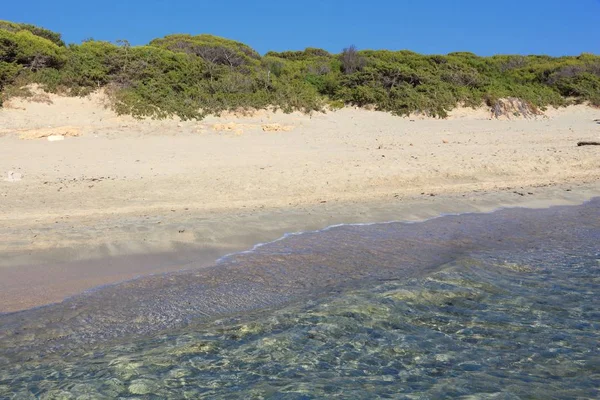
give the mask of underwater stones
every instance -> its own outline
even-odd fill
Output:
[[[202,398],[202,394],[200,391],[196,390],[190,390],[184,390],[182,394],[184,399],[197,399]]]
[[[158,385],[154,381],[147,379],[138,379],[133,381],[132,381],[128,388],[128,389],[131,394],[142,395],[153,393],[157,389]]]
[[[126,390],[125,385],[122,381],[116,378],[108,378],[104,383],[102,387],[102,392],[108,396],[115,397]]]
[[[499,264],[500,267],[504,268],[517,272],[530,273],[535,271],[535,268],[531,267],[532,266],[522,264],[507,262]]]
[[[260,346],[265,347],[274,347],[276,346],[278,342],[277,338],[271,337],[265,337],[260,340]]]
[[[208,353],[216,351],[218,347],[215,342],[205,341],[198,342],[174,348],[169,351],[169,354],[176,356],[192,355],[199,354]]]
[[[229,332],[229,338],[234,340],[238,340],[244,338],[248,336],[259,334],[263,331],[263,327],[259,324],[244,324]]]
[[[78,383],[69,388],[68,394],[61,390],[60,397],[49,397],[55,399],[59,398],[66,399],[75,399],[90,400],[98,398],[98,387],[88,383]]]
[[[464,371],[477,371],[481,369],[482,367],[482,365],[478,363],[469,361],[469,362],[458,363],[458,368],[463,370]]]
[[[168,377],[173,379],[177,379],[189,376],[192,372],[188,370],[183,368],[176,368],[174,369],[169,371],[168,373]]]
[[[75,395],[69,392],[62,390],[52,390],[44,394],[39,397],[42,400],[69,400],[74,399],[77,397]]]
[[[126,358],[117,358],[108,364],[113,368],[116,375],[120,378],[126,380],[131,379],[131,378],[140,374],[139,369],[143,366],[143,362],[133,362]]]
[[[385,297],[400,301],[413,301],[417,298],[417,294],[408,290],[402,289],[392,292],[386,294]]]

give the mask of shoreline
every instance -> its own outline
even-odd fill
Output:
[[[397,222],[418,223],[449,215],[489,213],[509,208],[541,209],[555,206],[580,205],[600,195],[600,181],[586,184],[548,186],[541,188],[525,188],[520,190],[537,190],[533,195],[520,196],[509,190],[468,194],[469,198],[465,199],[464,195],[440,195],[426,199],[418,198],[407,198],[400,202],[392,203],[386,201],[335,205],[335,210],[314,206],[305,210],[265,210],[262,215],[245,216],[233,213],[229,214],[235,225],[247,223],[249,217],[260,223],[243,230],[237,230],[233,236],[230,229],[219,230],[223,214],[216,214],[209,223],[218,244],[183,245],[177,250],[134,253],[85,258],[95,250],[88,248],[42,251],[35,258],[51,261],[26,264],[0,266],[0,273],[4,278],[0,284],[0,315],[27,310],[61,302],[66,299],[87,292],[148,276],[212,267],[221,260],[232,255],[247,253],[261,246],[281,240],[286,237],[303,233],[321,231],[342,225],[365,225]],[[194,218],[183,227],[194,230]],[[23,258],[13,254],[5,258],[16,259]],[[100,254],[103,249],[96,249]]]
[[[456,109],[450,119],[402,118],[381,112],[346,108],[338,111],[311,115],[263,111],[242,115],[230,113],[197,121],[135,119],[117,115],[104,107],[99,93],[81,99],[48,95],[48,104],[14,100],[13,108],[0,110],[0,313],[56,302],[94,287],[148,275],[209,266],[222,256],[251,248],[258,243],[270,242],[289,232],[314,230],[341,223],[386,222],[392,220],[422,220],[447,213],[486,212],[503,207],[545,207],[555,204],[578,204],[600,195],[600,167],[598,148],[576,146],[579,140],[598,140],[600,110],[584,106],[547,110],[546,115],[533,119],[491,120],[476,109]]]
[[[490,267],[498,272],[534,274],[544,264],[543,260],[569,260],[583,249],[594,249],[599,223],[600,196],[580,205],[533,209],[523,208],[505,208],[488,213],[461,213],[431,218],[419,223],[394,222],[356,226],[343,225],[286,237],[263,245],[250,252],[236,253],[210,268],[148,276],[114,285],[107,285],[67,299],[63,302],[0,316],[6,328],[0,335],[0,340],[11,353],[19,354],[21,349],[52,353],[67,351],[70,346],[81,347],[105,342],[116,344],[130,336],[149,337],[193,324],[201,324],[278,309],[303,301],[330,296],[388,281],[405,282],[426,277],[456,263],[479,264],[483,271]],[[587,254],[595,260],[593,252]]]

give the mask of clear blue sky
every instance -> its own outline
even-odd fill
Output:
[[[271,50],[296,50],[308,47],[321,47],[335,53],[353,43],[360,49],[407,49],[423,53],[442,54],[454,51],[469,51],[482,55],[501,54],[526,54],[575,55],[584,52],[600,53],[600,0],[420,0],[392,0],[372,1],[334,0],[264,1],[224,0],[201,1],[195,0],[123,0],[119,1],[51,0],[7,1],[0,7],[0,19],[36,24],[62,33],[68,43],[78,43],[87,38],[112,41],[125,38],[135,45],[144,44],[154,38],[173,33],[209,33],[245,42],[261,53]]]

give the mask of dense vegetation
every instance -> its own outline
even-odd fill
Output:
[[[442,117],[457,104],[476,106],[485,103],[492,107],[502,98],[511,97],[519,98],[532,109],[563,105],[570,101],[587,102],[600,107],[600,56],[585,54],[576,57],[520,56],[479,57],[471,53],[453,53],[446,55],[422,55],[407,51],[360,51],[351,46],[339,54],[331,54],[324,50],[311,48],[302,51],[270,52],[263,56],[242,43],[209,35],[192,36],[180,34],[154,40],[144,46],[131,46],[124,40],[116,44],[91,40],[66,46],[59,34],[31,25],[0,21],[0,90],[3,99],[16,95],[24,95],[28,84],[37,83],[49,91],[73,95],[83,95],[104,87],[110,95],[116,111],[137,116],[199,118],[206,114],[247,107],[260,108],[272,106],[286,110],[320,110],[327,105],[336,107],[348,104],[371,107],[401,115],[413,112],[421,112]]]

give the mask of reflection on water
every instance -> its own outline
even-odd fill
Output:
[[[143,322],[119,321],[120,312],[114,314],[110,331],[94,330],[98,326],[90,307],[66,313],[62,325],[58,315],[67,308],[45,308],[46,319],[39,313],[22,313],[0,317],[5,333],[0,344],[0,398],[293,398],[432,398],[451,397],[503,399],[530,398],[600,398],[600,222],[600,200],[585,205],[536,212],[515,210],[487,216],[462,216],[418,225],[392,224],[352,227],[290,238],[226,261],[225,267],[239,271],[246,260],[252,271],[262,271],[262,282],[288,284],[260,298],[269,309],[251,306],[243,315],[224,307],[221,316],[207,305],[205,314],[152,336],[127,336],[131,326],[143,326]],[[168,301],[184,300],[179,295],[192,289],[193,274],[178,282],[189,286],[176,296],[154,293],[167,304],[151,303],[157,310],[153,318],[170,318],[173,307]],[[329,277],[328,268],[341,275],[343,271],[353,272],[345,285],[322,284],[304,277],[307,271],[320,277]],[[393,266],[396,262],[407,262],[405,245],[398,242],[402,236],[416,247],[420,240],[432,250],[421,256],[413,252],[408,266]],[[306,297],[288,278],[293,275],[306,288],[336,287],[336,293],[318,292]],[[122,322],[124,335],[94,336],[79,331],[89,324],[94,332],[110,332]],[[91,298],[104,300],[94,307],[110,305],[110,295],[98,293],[72,304],[82,305]],[[197,293],[189,303],[200,308],[208,303]],[[415,274],[412,265],[427,265],[426,273]],[[229,277],[244,294],[253,291]],[[292,266],[304,263],[312,266],[288,272]],[[214,293],[229,291],[213,284]],[[281,294],[281,307],[271,293]],[[143,292],[135,283],[127,289]],[[269,268],[257,269],[261,259]],[[454,243],[444,247],[442,237]]]

